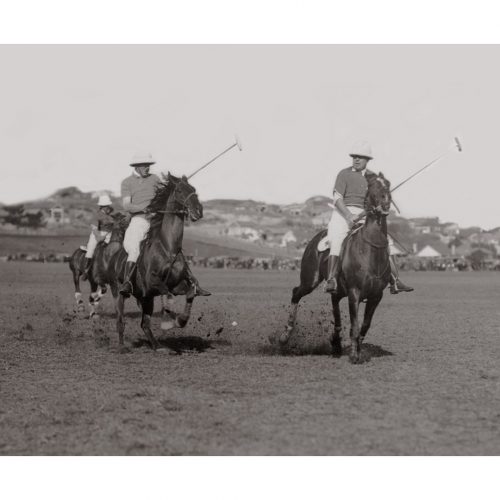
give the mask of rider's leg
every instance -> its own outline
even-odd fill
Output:
[[[195,296],[209,296],[212,294],[208,290],[204,290],[200,285],[197,279],[192,272],[189,265],[188,265],[186,261],[187,279],[187,280],[195,289]]]
[[[140,253],[140,246],[141,242],[145,237],[149,228],[150,224],[148,220],[141,216],[134,216],[131,220],[124,237],[123,246],[128,255],[125,270],[125,276],[123,284],[118,292],[125,297],[129,297],[133,292],[133,277],[136,267],[136,262]]]
[[[85,257],[84,269],[82,275],[82,280],[87,280],[89,272],[91,267],[93,255],[98,242],[95,236],[93,230],[89,237],[87,245],[87,249]]]
[[[336,277],[337,269],[337,265],[339,258],[337,255],[330,254],[328,258],[328,276],[325,287],[325,293],[335,293],[337,290],[337,282]]]
[[[327,279],[324,290],[327,293],[335,293],[337,290],[337,281],[336,277],[340,252],[343,241],[349,230],[347,222],[337,209],[334,208],[328,228],[328,237],[330,245],[330,253],[328,259],[328,272]]]
[[[400,280],[399,275],[399,271],[393,254],[389,255],[389,260],[391,269],[390,294],[396,294],[400,292],[410,292],[414,290],[414,288],[406,285]]]

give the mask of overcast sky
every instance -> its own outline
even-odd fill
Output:
[[[500,79],[500,46],[197,46],[5,46],[0,46],[3,78],[0,82],[0,133],[2,148],[0,202],[13,203],[45,196],[61,187],[75,185],[85,191],[107,189],[119,192],[120,181],[132,172],[128,162],[136,150],[149,150],[158,161],[152,171],[187,175],[231,144],[237,132],[245,149],[240,153],[236,148],[192,179],[202,200],[217,198],[248,198],[277,203],[301,202],[312,195],[330,195],[337,172],[350,164],[349,151],[354,140],[365,139],[371,142],[375,158],[368,167],[384,173],[395,185],[441,153],[451,151],[444,159],[393,194],[405,217],[436,215],[442,220],[491,228],[500,225],[500,213],[496,206],[500,176],[497,156]],[[452,152],[453,136],[460,136],[464,152]]]

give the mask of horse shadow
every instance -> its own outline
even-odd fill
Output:
[[[165,336],[157,339],[161,347],[167,348],[173,351],[177,354],[193,351],[201,353],[209,349],[214,349],[218,346],[224,346],[231,345],[231,343],[223,339],[213,340],[208,340],[198,336]],[[149,340],[145,338],[138,338],[131,343],[134,348],[148,347],[151,348],[151,344]]]
[[[262,346],[259,351],[262,355],[279,356],[332,356],[332,348],[329,342],[325,341],[319,344],[307,344],[289,343],[282,345],[277,342]],[[378,345],[367,343],[363,343],[361,349],[361,363],[370,361],[373,358],[378,358],[395,355],[392,352]],[[341,355],[336,357],[346,356],[350,355],[351,345],[343,345]]]

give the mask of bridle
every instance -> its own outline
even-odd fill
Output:
[[[185,218],[189,217],[191,212],[188,203],[189,199],[194,195],[196,195],[196,190],[194,190],[185,197],[184,200],[179,200],[176,194],[180,192],[179,186],[182,182],[181,180],[175,187],[173,193],[173,200],[169,200],[167,203],[167,210],[156,210],[156,212],[167,214],[172,214],[181,216]],[[176,209],[168,209],[169,205],[176,205],[181,207]]]

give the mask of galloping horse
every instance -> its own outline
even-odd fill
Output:
[[[363,204],[367,219],[363,225],[354,227],[344,241],[337,270],[338,291],[331,295],[331,300],[334,319],[334,331],[330,339],[333,355],[341,356],[341,333],[342,329],[339,303],[342,298],[348,296],[351,327],[350,332],[351,345],[350,362],[359,363],[361,344],[367,333],[374,313],[390,280],[390,269],[387,234],[387,217],[391,203],[390,184],[380,172],[379,174],[367,174],[368,190]],[[328,232],[324,230],[314,236],[306,247],[301,262],[300,285],[293,289],[290,311],[286,330],[280,337],[280,343],[285,345],[295,328],[298,305],[302,297],[312,292],[327,276],[328,249],[322,251],[318,250],[318,245]],[[358,320],[358,311],[360,302],[366,300],[366,305],[363,323],[360,330]]]
[[[183,313],[177,314],[170,310],[167,303],[164,313],[166,317],[162,323],[162,329],[166,330],[175,327],[184,327],[189,319],[196,289],[190,285],[187,262],[182,252],[182,244],[184,228],[184,218],[189,217],[193,222],[203,217],[203,209],[195,190],[189,183],[186,177],[178,178],[169,173],[158,187],[155,195],[147,210],[153,214],[150,228],[145,239],[141,245],[141,251],[132,278],[133,294],[142,310],[141,326],[153,349],[157,349],[160,345],[151,331],[151,317],[153,313],[155,296],[166,295],[170,298],[174,295],[186,295],[186,305]],[[115,300],[117,315],[117,329],[119,336],[119,344],[123,347],[124,319],[124,297],[117,292],[124,279],[127,254],[123,248],[110,259],[111,276],[110,287]]]
[[[89,298],[90,318],[95,315],[101,298],[106,291],[106,286],[109,282],[109,277],[108,273],[111,257],[121,248],[129,218],[123,214],[118,212],[112,216],[114,220],[109,243],[102,241],[98,243],[93,256],[92,263],[88,278],[91,290]],[[75,289],[75,297],[77,310],[81,313],[84,309],[84,304],[80,288],[80,278],[85,268],[85,259],[86,251],[79,247],[70,257],[69,266],[72,272]]]

